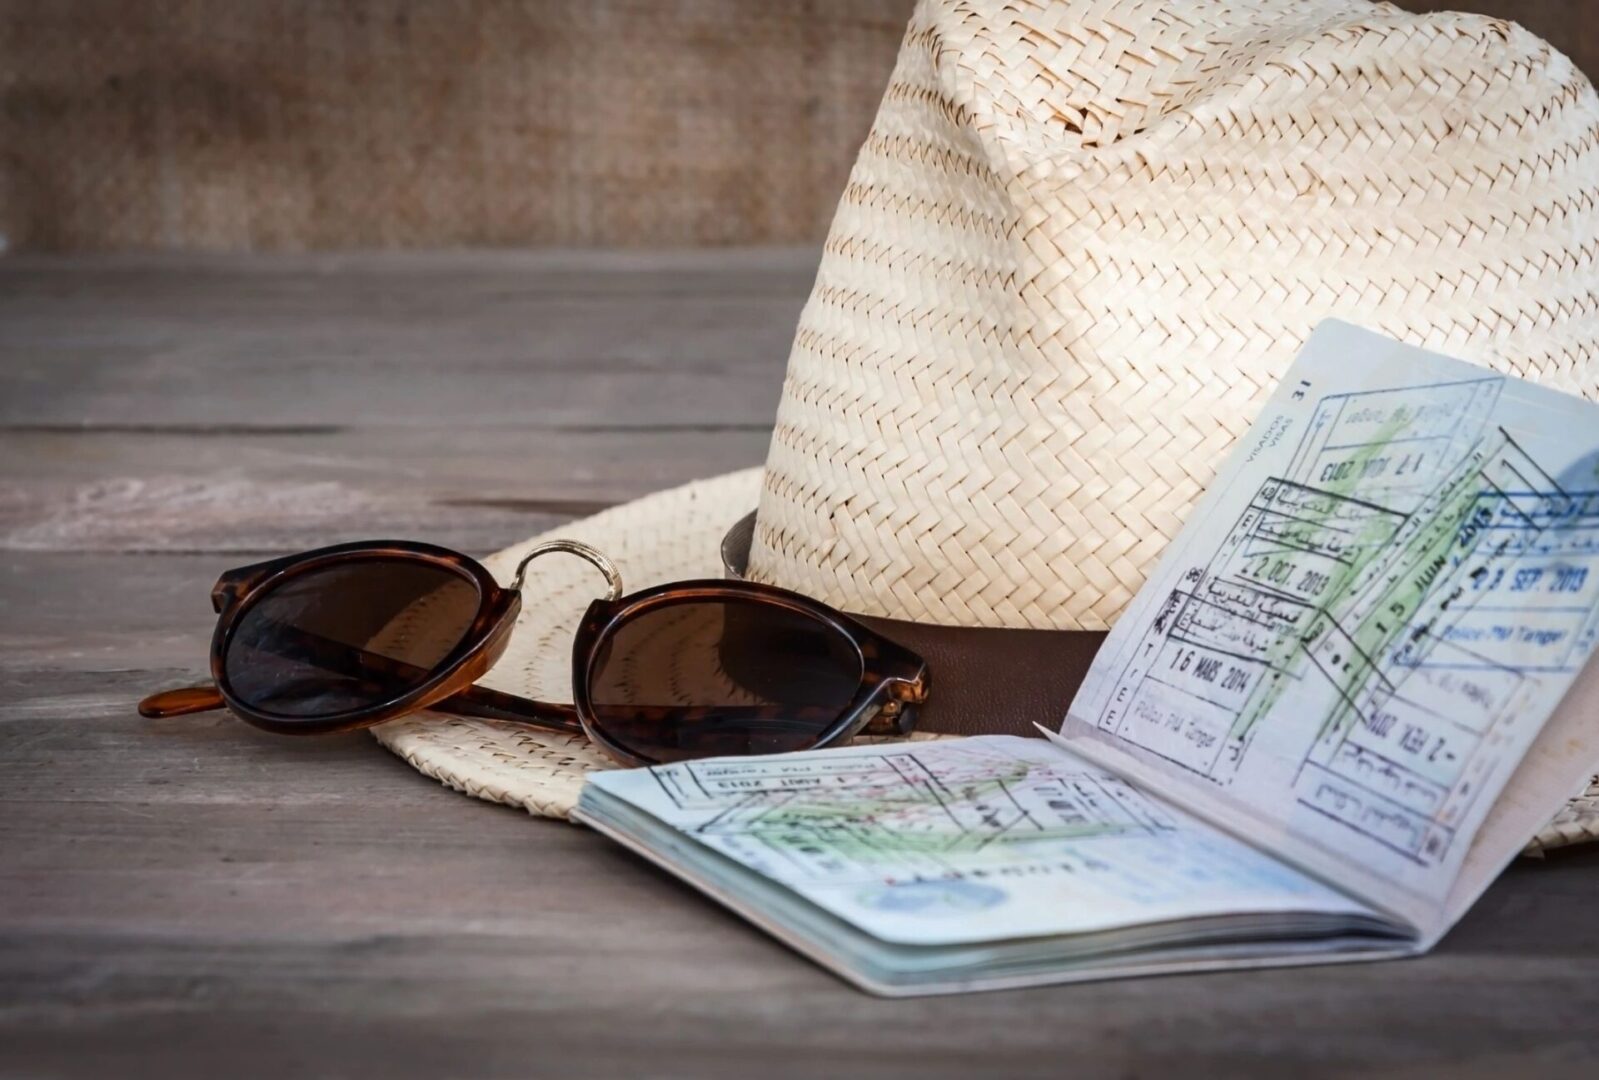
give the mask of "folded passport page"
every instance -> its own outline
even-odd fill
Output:
[[[573,816],[655,861],[858,986],[883,995],[926,994],[1151,973],[1398,957],[1427,951],[1599,764],[1599,662],[1589,662],[1599,633],[1599,406],[1333,321],[1319,327],[1104,644],[1060,729],[1046,740],[992,736],[705,761],[595,775]]]

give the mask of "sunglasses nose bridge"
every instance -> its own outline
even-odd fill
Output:
[[[577,555],[601,571],[606,578],[608,586],[606,600],[614,602],[623,595],[623,581],[619,570],[610,558],[595,548],[579,541],[563,539],[556,539],[539,544],[530,549],[519,562],[511,589],[519,592],[524,586],[527,566],[535,559],[547,554],[562,553]]]

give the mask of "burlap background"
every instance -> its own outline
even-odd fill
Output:
[[[313,249],[487,245],[676,245],[819,242],[890,71],[913,0],[0,0],[0,231],[10,249],[95,250],[136,248]],[[1518,19],[1595,71],[1599,66],[1599,29],[1594,0],[1466,0],[1457,5],[1414,1],[1411,9],[1461,6]]]

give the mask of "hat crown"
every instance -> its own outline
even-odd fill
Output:
[[[1361,0],[1093,0],[1031,5],[989,0],[923,0],[916,10],[880,110],[851,175],[796,335],[761,494],[750,574],[855,612],[950,625],[1102,630],[1122,609],[1315,324],[1330,316],[1599,400],[1598,100],[1587,80],[1559,53],[1512,23],[1455,13],[1419,17]]]

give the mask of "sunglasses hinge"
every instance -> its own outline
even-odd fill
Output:
[[[881,705],[873,716],[867,730],[880,735],[889,734],[899,736],[908,735],[914,728],[914,709],[901,701],[889,700]]]
[[[902,704],[911,705],[918,704],[926,700],[928,689],[925,675],[919,675],[913,679],[895,679],[888,681],[887,689],[891,700],[885,709],[892,708],[897,711]]]

